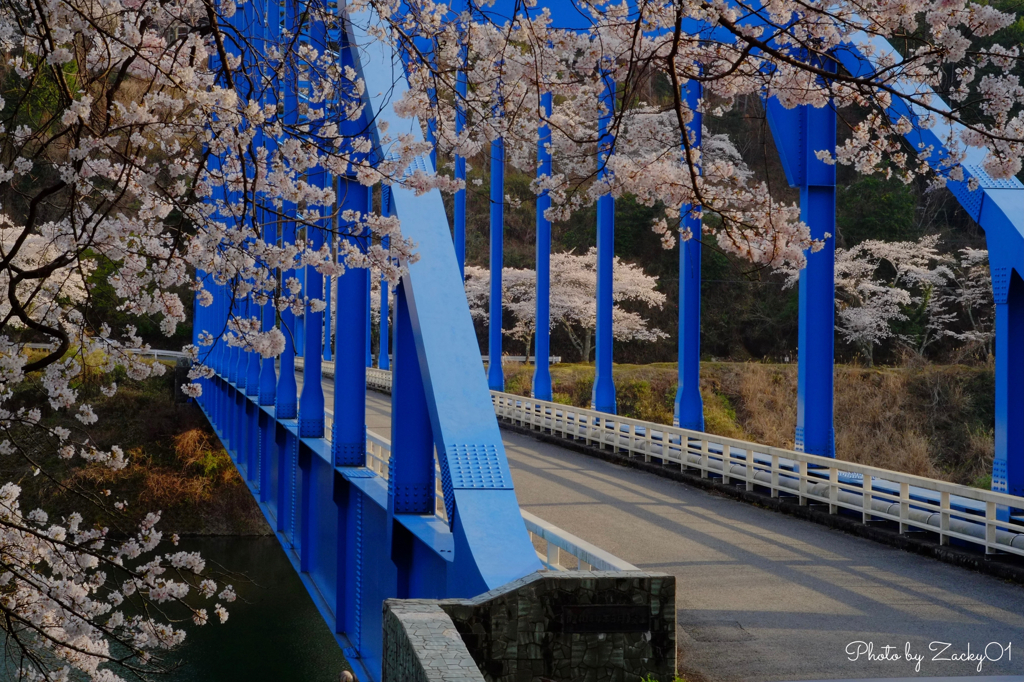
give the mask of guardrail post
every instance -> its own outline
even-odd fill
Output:
[[[997,554],[996,544],[997,540],[997,528],[996,524],[997,518],[997,506],[995,502],[990,501],[986,503],[985,526],[985,551],[986,555]]]
[[[899,534],[909,533],[910,527],[907,522],[909,519],[909,484],[901,481],[900,486],[899,519],[900,517],[899,528]]]
[[[807,473],[808,469],[806,461],[797,461],[798,487],[798,500],[800,506],[808,506],[807,489],[808,482],[807,479]]]
[[[829,469],[829,513],[834,514],[838,513],[838,497],[839,489],[838,474],[839,472],[837,468],[833,467]]]
[[[871,520],[873,481],[873,476],[864,473],[862,483],[862,522],[867,523]]]
[[[779,455],[775,454],[771,454],[771,473],[770,471],[771,478],[770,493],[772,498],[779,498],[780,495],[779,490]]]
[[[950,494],[944,491],[940,493],[940,545],[950,545],[950,538],[948,534],[950,529]]]
[[[706,437],[702,437],[701,440],[700,470],[701,478],[707,479],[709,476],[709,442]]]
[[[754,464],[754,454],[753,450],[747,449],[746,451],[745,482],[745,489],[748,491],[754,491],[754,475],[755,471]]]
[[[546,540],[546,562],[554,569],[561,566],[560,559],[560,548],[552,542]]]

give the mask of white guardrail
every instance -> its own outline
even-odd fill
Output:
[[[154,349],[122,348],[118,349],[126,354],[139,355],[145,357],[151,357],[156,360],[176,361],[179,359],[186,359],[190,356],[181,351]],[[52,347],[50,344],[36,343],[27,343],[22,345],[23,348],[38,349],[48,349]]]
[[[1004,552],[1024,557],[1024,515],[1009,516],[1008,510],[1024,508],[1024,499],[1016,496],[740,440],[494,391],[490,392],[497,417],[570,440],[624,452],[629,456],[679,465],[683,469],[697,470],[702,478],[719,477],[723,483],[743,485],[746,490],[767,489],[772,498],[795,497],[802,507],[812,503],[826,504],[831,515],[846,509],[860,515],[862,523],[881,519],[897,523],[900,534],[924,531],[938,534],[941,546],[955,539],[983,547],[986,554]],[[391,372],[367,367],[367,387],[386,392],[391,391]]]
[[[983,546],[987,554],[1003,552],[1024,556],[1024,519],[1018,516],[1010,518],[1007,510],[1024,506],[1024,498],[848,462],[607,414],[602,412],[491,391],[497,417],[572,440],[624,452],[647,461],[658,460],[701,472],[701,477],[720,476],[724,483],[734,482],[754,491],[755,486],[767,488],[774,499],[784,495],[797,497],[800,506],[815,502],[827,505],[831,515],[845,509],[860,513],[862,522],[880,519],[896,522],[902,535],[916,530],[937,533],[943,546],[955,539]]]

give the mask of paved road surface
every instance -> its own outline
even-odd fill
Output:
[[[733,682],[874,677],[1007,675],[1024,673],[1024,588],[798,519],[541,442],[525,435],[502,431],[519,501],[525,509],[640,567],[677,576],[679,664],[689,682]],[[369,392],[367,418],[369,428],[390,438],[390,401],[387,395]],[[900,660],[870,661],[865,653],[852,662],[845,651],[858,641],[872,644],[876,658],[887,645]],[[968,652],[975,656],[987,652],[998,661],[971,662],[933,661],[935,655],[951,658]],[[921,655],[920,672],[904,657],[907,645],[912,655]],[[932,642],[950,643],[944,653],[928,650]]]

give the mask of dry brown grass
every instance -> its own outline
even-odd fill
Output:
[[[982,486],[990,473],[994,449],[992,424],[994,387],[991,367],[937,366],[918,363],[907,367],[891,368],[835,367],[835,414],[836,452],[839,459],[923,476]],[[710,433],[786,448],[793,448],[796,419],[797,366],[752,363],[703,363],[700,388],[704,400],[706,429]],[[620,414],[661,423],[671,423],[676,373],[674,363],[642,366],[621,365],[615,368]],[[556,400],[581,406],[588,406],[593,379],[593,365],[559,365],[552,368]],[[520,394],[528,394],[533,366],[515,366],[509,384]]]

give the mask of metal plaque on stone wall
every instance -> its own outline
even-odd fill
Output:
[[[562,606],[562,620],[563,632],[571,633],[647,632],[650,628],[651,611],[649,606],[643,605],[578,605],[578,606]]]

